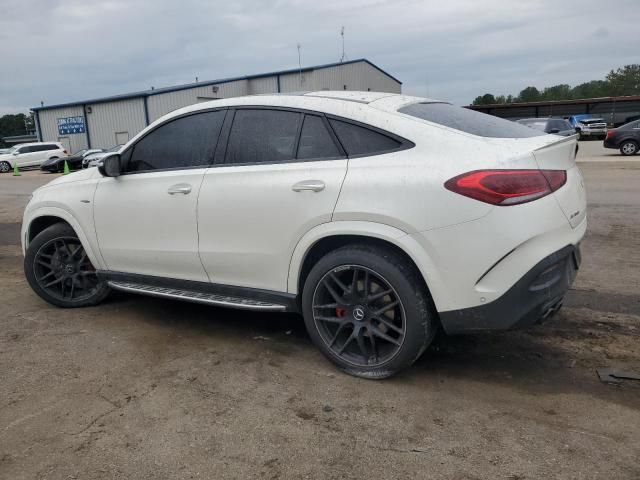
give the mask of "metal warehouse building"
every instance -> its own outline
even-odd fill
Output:
[[[119,144],[123,144],[156,119],[176,109],[196,103],[223,98],[255,94],[302,91],[327,90],[356,90],[401,93],[401,82],[365,58],[345,62],[224,79],[208,81],[157,89],[69,103],[33,107],[38,141],[59,141],[71,152],[86,148],[106,148]]]

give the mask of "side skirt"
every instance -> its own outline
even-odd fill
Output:
[[[296,295],[274,291],[185,280],[100,270],[98,274],[99,278],[107,281],[110,287],[116,290],[153,296],[214,305],[224,307],[263,311],[300,312]]]

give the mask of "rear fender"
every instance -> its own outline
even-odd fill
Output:
[[[338,221],[321,224],[315,227],[306,233],[295,246],[290,263],[287,285],[287,293],[298,294],[298,282],[302,266],[308,253],[317,242],[328,237],[346,235],[368,237],[386,241],[404,251],[412,260],[422,275],[428,287],[437,309],[446,293],[434,264],[422,245],[404,231],[388,225],[373,222],[357,221]]]

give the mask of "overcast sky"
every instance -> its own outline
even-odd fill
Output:
[[[0,16],[0,53],[3,65],[0,81],[0,114],[25,112],[32,106],[92,98],[190,82],[250,74],[298,67],[296,43],[302,44],[302,65],[307,66],[338,61],[341,55],[340,28],[345,25],[347,59],[366,58],[400,79],[405,93],[444,99],[463,106],[485,92],[515,94],[528,85],[543,87],[563,82],[571,85],[603,77],[610,70],[629,63],[640,63],[640,0],[426,0],[422,1],[346,0],[284,0],[276,1],[242,0],[213,1],[197,0],[109,0],[3,0]]]

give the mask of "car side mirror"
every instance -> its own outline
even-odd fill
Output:
[[[580,127],[575,127],[575,131],[576,133],[580,133],[581,130]]]
[[[556,128],[549,130],[550,135],[551,134],[556,134],[560,132],[560,130]]]
[[[13,152],[14,157],[15,156],[17,156],[21,153],[17,151]]]
[[[107,155],[101,160],[102,164],[98,166],[99,171],[103,176],[108,177],[116,177],[120,176],[121,172],[121,158],[120,154],[116,153],[111,154]]]

